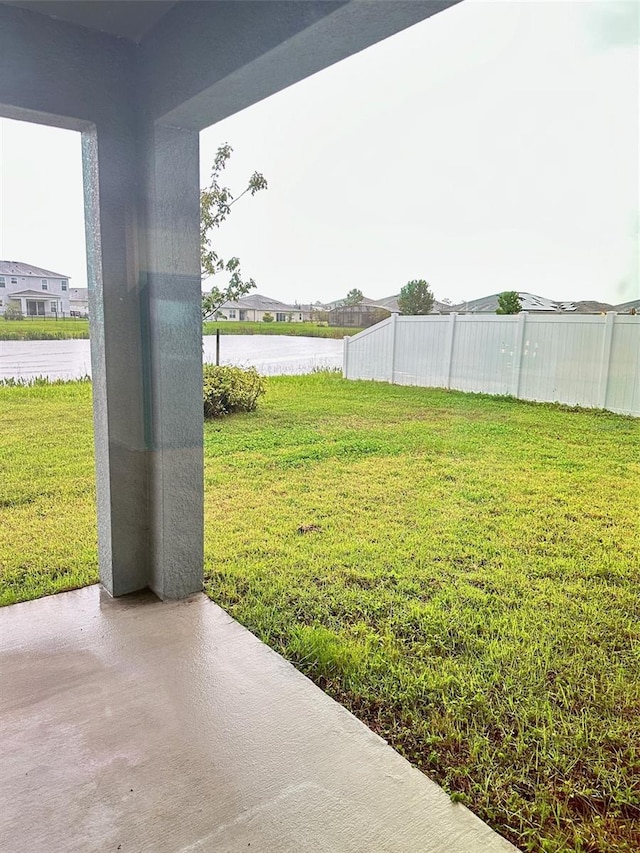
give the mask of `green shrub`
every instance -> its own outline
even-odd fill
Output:
[[[268,312],[266,312],[263,316],[263,322],[270,323],[270,322],[274,322],[274,318],[272,314]]]
[[[266,392],[266,381],[254,368],[243,369],[238,367],[218,366],[211,364],[205,364],[203,370],[203,391],[204,413],[205,418],[213,418],[236,412],[249,412],[255,410],[259,397]]]
[[[19,307],[11,304],[6,307],[3,315],[5,320],[23,320],[24,318],[22,313]]]

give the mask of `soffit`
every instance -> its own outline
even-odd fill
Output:
[[[93,0],[89,2],[85,0],[10,0],[9,4],[94,30],[125,38],[138,43],[146,34],[179,0]]]

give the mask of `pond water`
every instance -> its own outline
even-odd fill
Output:
[[[246,367],[254,366],[261,372],[268,375],[309,373],[314,369],[337,368],[342,366],[343,340],[272,335],[221,335],[221,363]],[[16,378],[31,379],[37,377],[46,377],[50,379],[75,379],[91,374],[90,340],[61,340],[57,341],[0,341],[0,378]],[[203,358],[204,362],[215,362],[215,336],[204,336]]]

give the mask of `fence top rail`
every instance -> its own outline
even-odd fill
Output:
[[[519,318],[526,317],[526,322],[543,323],[573,323],[602,324],[608,315],[613,315],[616,323],[621,322],[628,324],[640,321],[640,315],[620,314],[613,312],[590,314],[569,314],[535,313],[523,311],[517,314],[509,315],[500,315],[488,313],[465,313],[451,312],[451,314],[428,315],[398,316],[398,323],[441,323],[450,322],[450,318],[455,314],[457,322],[468,323],[484,322],[489,323],[517,323]]]
[[[565,323],[573,323],[602,324],[608,315],[613,315],[615,320],[622,317],[615,312],[608,312],[605,314],[601,313],[595,314],[527,314],[527,321],[540,322]]]
[[[360,340],[370,334],[390,325],[392,321],[390,317],[348,338],[349,345],[355,341]]]
[[[633,324],[640,324],[640,315],[622,314],[616,314],[614,322],[616,323]]]
[[[398,315],[398,322],[406,323],[407,322],[420,322],[428,319],[431,322],[450,322],[450,317],[457,312],[452,312],[449,314],[417,315]]]

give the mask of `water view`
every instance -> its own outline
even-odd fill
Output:
[[[342,356],[343,344],[341,340],[316,338],[252,335],[221,335],[221,364],[246,367],[254,366],[261,372],[268,375],[297,374],[308,373],[315,369],[330,369],[342,366]],[[0,378],[31,379],[38,377],[53,379],[77,379],[91,374],[90,341],[85,339],[72,340],[16,341],[0,341]],[[215,336],[204,336],[203,361],[215,362]]]

